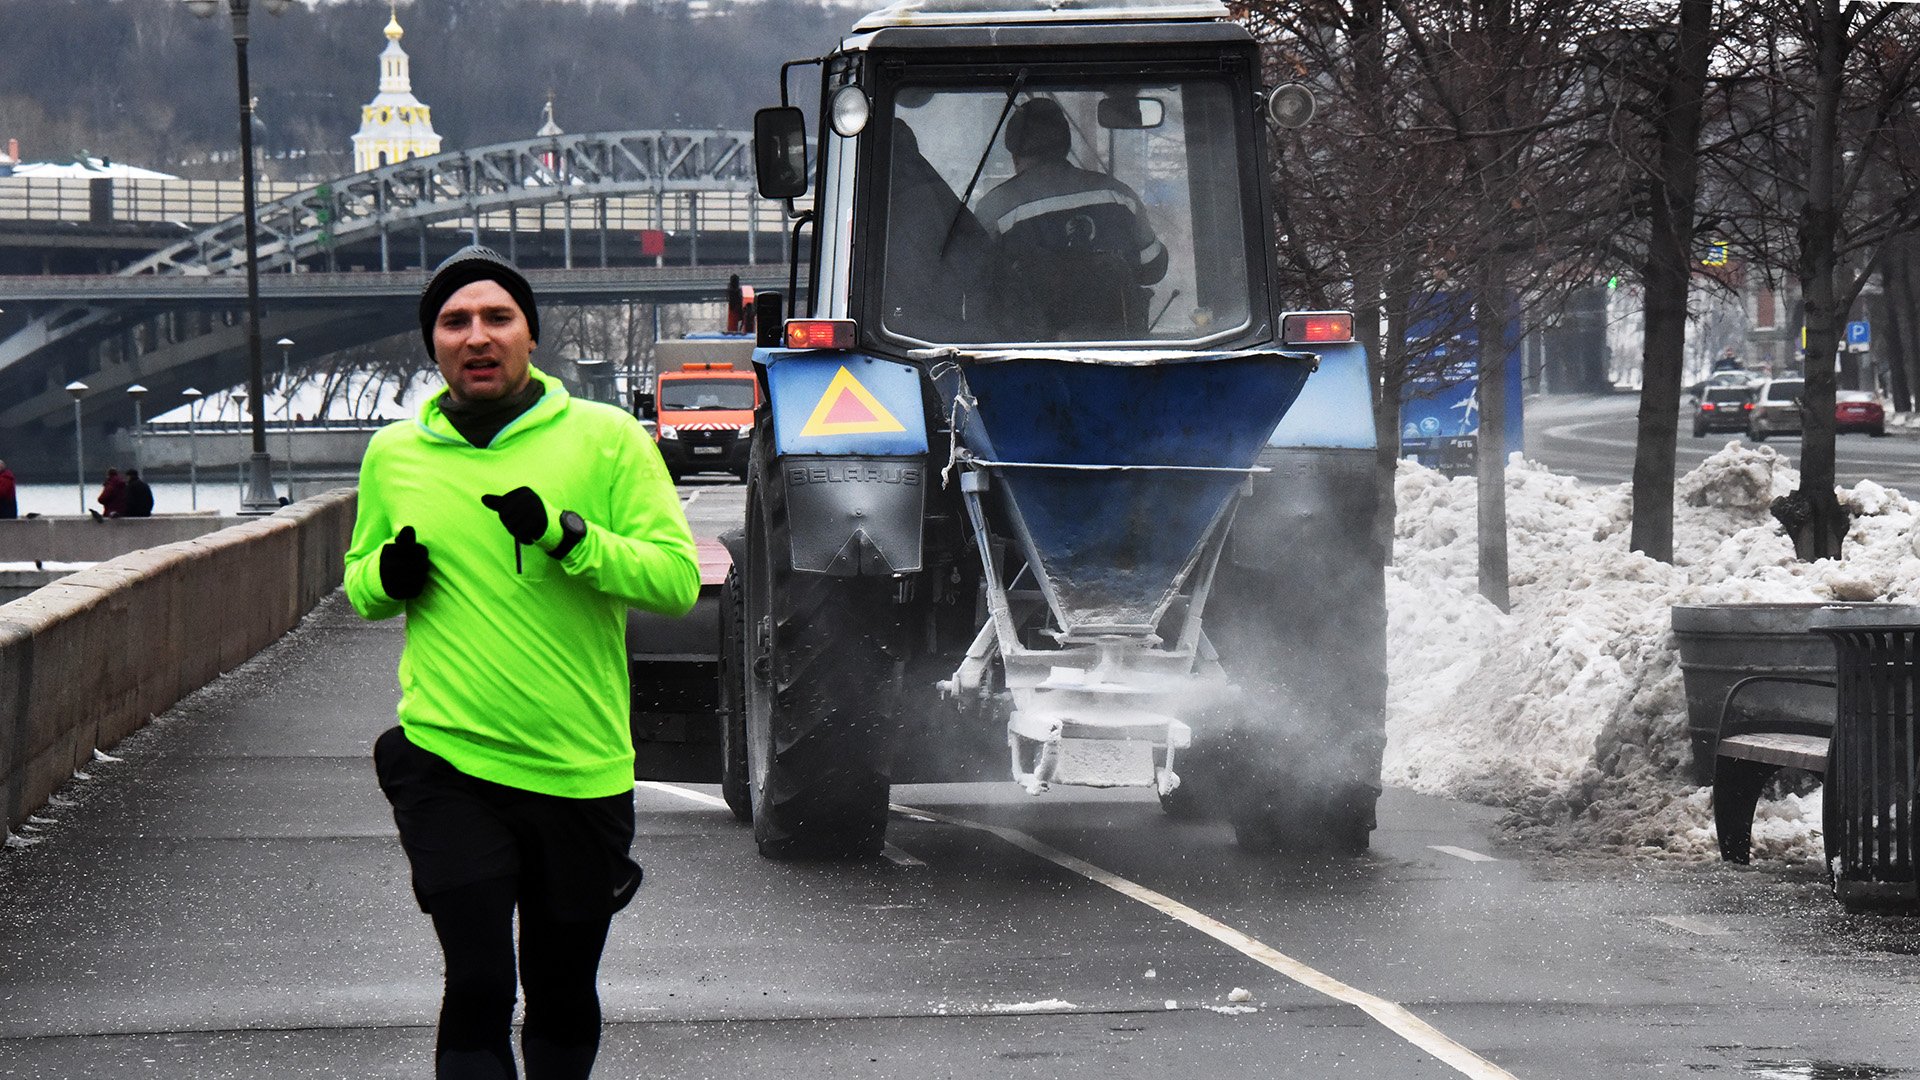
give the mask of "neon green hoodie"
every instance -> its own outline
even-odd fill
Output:
[[[392,424],[373,436],[361,465],[357,521],[345,564],[345,590],[356,611],[368,620],[407,614],[405,648],[399,665],[400,723],[411,741],[473,776],[518,788],[572,798],[600,797],[632,789],[634,769],[625,629],[628,605],[676,617],[691,608],[700,586],[694,546],[680,503],[654,443],[637,421],[615,407],[572,399],[558,381],[534,368],[545,394],[482,449],[468,444],[439,410],[440,395],[423,405],[416,419]],[[398,602],[383,591],[379,575],[380,549],[409,524],[430,555],[429,579],[418,599]],[[480,496],[531,486],[548,509],[549,529],[536,546],[521,549]],[[560,561],[546,554],[561,538],[559,514],[572,509],[587,522],[587,535]]]

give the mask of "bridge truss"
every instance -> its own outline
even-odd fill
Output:
[[[556,202],[667,193],[720,193],[751,197],[754,187],[749,132],[665,130],[575,134],[518,141],[404,161],[352,176],[261,205],[257,210],[259,270],[267,272],[374,235],[382,240],[382,270],[391,268],[385,240],[394,233],[416,231],[429,224]],[[237,215],[128,267],[123,274],[240,272],[245,270],[244,219]]]

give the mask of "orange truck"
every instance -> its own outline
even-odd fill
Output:
[[[657,375],[653,407],[656,441],[664,461],[677,484],[686,475],[703,472],[727,472],[745,481],[755,413],[761,391],[751,362],[755,339],[751,335],[712,333],[657,343],[655,360]]]

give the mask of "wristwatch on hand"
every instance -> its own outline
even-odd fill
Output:
[[[557,560],[564,559],[579,542],[586,536],[587,528],[585,521],[577,512],[570,510],[563,510],[559,516],[562,533],[560,541],[548,552],[549,556]]]

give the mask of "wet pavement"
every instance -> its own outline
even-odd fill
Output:
[[[1032,799],[1010,784],[899,787],[896,802],[932,813],[895,816],[891,859],[824,865],[768,863],[707,787],[640,788],[637,854],[648,883],[615,925],[601,979],[608,1022],[598,1077],[1142,1077],[1189,1076],[1622,1078],[1700,1076],[1836,1080],[1920,1075],[1920,920],[1842,915],[1812,870],[1551,857],[1501,846],[1496,810],[1389,792],[1372,853],[1360,858],[1288,858],[1241,853],[1223,825],[1172,821],[1142,792],[1057,791]],[[0,1077],[428,1077],[439,962],[367,757],[374,737],[391,723],[400,624],[364,624],[336,595],[280,644],[150,724],[60,793],[21,848],[0,853]],[[1302,970],[1398,1005],[1488,1066],[1449,1064],[1365,1010],[1335,998]],[[1265,962],[1175,916],[1190,910],[1279,953],[1292,967]],[[1041,844],[1135,887],[1132,896],[1038,853]],[[1019,831],[1028,846],[932,815]]]

